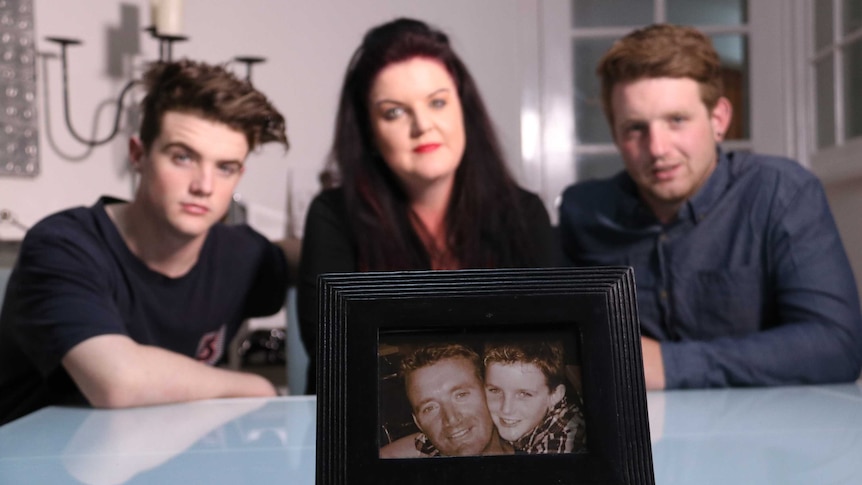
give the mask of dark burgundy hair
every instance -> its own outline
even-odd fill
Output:
[[[451,47],[447,35],[418,20],[402,18],[375,27],[368,32],[349,63],[341,93],[336,123],[334,141],[327,170],[343,187],[353,231],[356,240],[360,270],[387,270],[430,269],[431,257],[410,223],[409,201],[400,183],[377,152],[371,126],[368,102],[370,90],[377,76],[386,66],[418,57],[433,59],[441,63],[453,78],[462,106],[466,139],[465,152],[456,173],[452,196],[446,216],[447,248],[463,268],[535,266],[537,256],[527,232],[519,191],[507,168],[490,120],[473,78]]]

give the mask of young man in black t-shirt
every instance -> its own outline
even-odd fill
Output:
[[[221,225],[252,148],[273,141],[287,145],[284,119],[263,94],[221,67],[186,60],[154,64],[143,76],[148,94],[143,100],[140,136],[130,139],[130,160],[140,182],[130,203],[103,196],[93,207],[72,209],[47,217],[28,232],[9,282],[0,321],[0,425],[49,404],[88,403],[96,407],[117,408],[236,396],[271,396],[276,393],[271,383],[260,376],[212,367],[245,318],[276,313],[284,303],[288,279],[287,263],[281,249],[247,226]]]

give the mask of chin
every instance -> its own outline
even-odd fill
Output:
[[[208,231],[213,224],[202,222],[198,224],[177,224],[172,226],[173,232],[177,237],[191,240],[206,235]]]
[[[507,441],[513,442],[520,438],[523,434],[524,433],[516,432],[509,432],[505,433],[499,433],[501,438],[502,438]]]

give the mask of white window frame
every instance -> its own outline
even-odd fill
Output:
[[[803,72],[796,61],[803,45],[797,30],[801,22],[797,3],[807,0],[748,0],[748,22],[745,26],[701,27],[706,34],[729,33],[747,33],[749,62],[749,139],[724,143],[726,149],[745,149],[795,158],[807,152],[799,137],[811,127],[804,125],[805,102],[798,97],[801,76]],[[608,154],[616,152],[613,145],[577,145],[575,127],[572,41],[575,37],[571,25],[571,0],[542,0],[538,2],[539,46],[538,81],[525,86],[525,91],[538,89],[538,95],[525,95],[524,99],[534,99],[532,106],[525,103],[522,119],[522,133],[525,139],[529,130],[540,141],[532,166],[539,168],[540,178],[534,186],[540,193],[551,213],[553,222],[557,223],[557,207],[559,196],[566,187],[577,181],[577,156],[583,154]],[[664,21],[664,0],[655,0],[656,22]],[[599,31],[583,29],[592,34],[625,35],[626,29]],[[524,131],[526,116],[531,117],[531,129]],[[537,110],[539,122],[535,122]]]
[[[799,37],[801,55],[796,68],[804,80],[797,88],[798,97],[804,101],[804,117],[799,135],[801,157],[807,161],[811,169],[826,185],[862,176],[862,165],[860,161],[862,150],[862,135],[848,140],[845,133],[844,105],[845,101],[843,59],[843,49],[848,43],[859,39],[862,35],[862,30],[841,40],[842,1],[833,2],[833,36],[832,43],[818,52],[814,51],[814,37],[813,18],[814,0],[795,0],[794,5],[797,22],[796,28],[803,33]],[[816,86],[814,62],[829,54],[834,55],[833,70],[835,113],[835,146],[818,148],[816,137],[817,112],[816,107]]]

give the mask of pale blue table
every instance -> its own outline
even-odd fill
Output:
[[[157,407],[110,411],[54,407],[46,408],[0,428],[0,484],[198,484],[314,484],[315,399],[304,397],[284,397],[272,399],[227,399]],[[797,484],[814,485],[862,483],[862,383],[828,386],[659,392],[648,394],[656,480],[658,485],[739,484]]]

